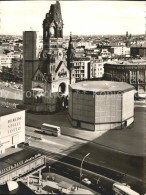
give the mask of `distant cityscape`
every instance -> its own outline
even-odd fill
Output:
[[[116,35],[112,36],[105,35],[107,36],[82,36],[72,35],[73,43],[75,54],[74,62],[76,74],[76,81],[83,80],[90,78],[100,78],[104,77],[104,64],[108,62],[119,61],[127,61],[133,59],[138,59],[145,60],[146,45],[145,44],[145,35],[132,35],[127,33],[126,31],[125,36]],[[15,81],[22,81],[22,72],[23,50],[23,36],[5,35],[0,35],[0,68],[1,74],[4,80]],[[62,47],[67,50],[69,42],[69,36],[63,39]],[[39,50],[41,54],[43,47],[43,40],[40,35],[39,42]],[[85,69],[85,73],[81,75],[79,68],[81,61]],[[88,75],[87,64],[90,63],[93,71],[90,71],[90,75]],[[94,63],[94,68],[92,67]]]

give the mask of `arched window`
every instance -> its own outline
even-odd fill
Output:
[[[52,27],[50,27],[50,36],[53,37],[54,37],[55,33],[55,29],[52,25]]]
[[[39,103],[39,97],[37,95],[37,103]]]
[[[42,75],[38,74],[37,80],[40,81],[42,80],[41,76]]]
[[[59,36],[62,37],[62,30],[59,31]]]

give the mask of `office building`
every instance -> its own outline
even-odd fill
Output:
[[[141,59],[139,60],[119,61],[113,62],[109,62],[104,64],[104,78],[105,80],[114,81],[126,82],[134,86],[139,95],[140,94],[145,94],[146,88],[146,60],[141,60]]]
[[[89,78],[89,73],[88,71],[90,67],[90,58],[86,57],[79,57],[77,58],[78,57],[74,58],[73,63],[75,77],[76,81],[79,81],[84,80]]]
[[[130,57],[130,47],[122,46],[118,46],[116,47],[112,47],[110,48],[114,50],[113,51],[114,55],[118,57],[118,56],[129,57]]]
[[[91,59],[90,62],[90,79],[97,78],[102,78],[104,74],[104,70],[102,57],[101,59]]]
[[[0,152],[1,154],[4,153],[6,149],[12,147],[12,146],[17,147],[17,143],[18,144],[25,141],[25,111],[20,111],[16,109],[12,108],[5,108],[2,106],[1,105],[0,112],[0,148]]]
[[[134,48],[134,46],[130,48],[130,55],[134,57],[146,57],[146,47],[138,46],[140,47],[136,46]]]

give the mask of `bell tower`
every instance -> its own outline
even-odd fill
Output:
[[[55,1],[57,2],[55,4],[51,4],[49,13],[46,13],[46,16],[43,22],[43,44],[44,58],[46,53],[51,53],[51,50],[54,49],[58,48],[59,44],[58,46],[57,40],[63,38],[63,22],[62,18],[61,9],[59,1]]]

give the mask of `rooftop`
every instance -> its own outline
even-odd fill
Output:
[[[72,90],[73,89],[86,91],[103,92],[108,92],[110,91],[115,92],[119,91],[119,92],[121,91],[134,90],[134,87],[131,85],[124,82],[120,82],[108,81],[81,81],[83,82],[76,83],[71,85]]]
[[[130,47],[134,48],[141,49],[146,49],[146,45],[144,44],[141,45],[141,44],[137,45],[133,45]]]
[[[124,61],[114,61],[106,63],[106,64],[115,65],[146,65],[146,60],[140,59],[136,60],[132,60]]]
[[[75,56],[74,61],[90,61],[90,58],[88,57],[76,57]]]
[[[39,153],[33,151],[29,151],[29,152],[25,150],[19,150],[21,151],[17,151],[16,153],[13,153],[7,156],[5,156],[1,158],[1,163],[0,170],[4,169],[10,166],[14,166],[12,165],[19,163],[21,161],[25,161],[27,159],[31,159],[29,158],[33,157]]]
[[[73,185],[74,184],[71,184],[65,181],[61,181],[58,185],[60,187],[67,189],[71,188]]]

